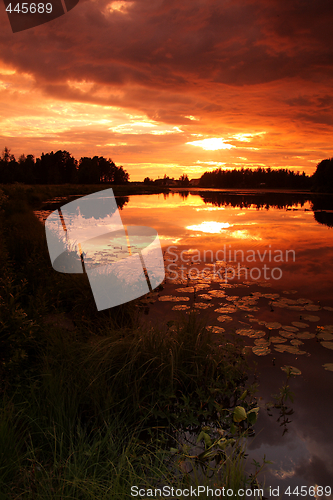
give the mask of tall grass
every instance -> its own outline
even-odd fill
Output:
[[[160,329],[145,326],[140,319],[140,301],[97,313],[86,276],[63,275],[52,270],[47,253],[44,229],[34,216],[27,199],[18,195],[19,187],[14,187],[12,191],[7,187],[8,200],[2,199],[0,257],[5,264],[0,271],[0,318],[1,370],[0,447],[5,452],[0,460],[0,491],[5,499],[89,499],[130,498],[130,485],[152,487],[163,484],[178,485],[208,480],[213,467],[214,481],[220,484],[245,484],[244,455],[239,439],[251,424],[251,418],[234,424],[233,409],[240,403],[249,414],[254,405],[253,392],[243,393],[247,385],[246,364],[240,346],[222,339],[218,342],[194,314],[185,315],[182,323]],[[198,438],[201,452],[191,453],[183,441],[188,433]],[[228,447],[218,438],[214,438],[218,428],[226,436]],[[208,453],[204,455],[202,450],[210,433],[212,440]],[[191,475],[182,467],[187,460],[193,464]],[[204,475],[196,476],[199,464]]]

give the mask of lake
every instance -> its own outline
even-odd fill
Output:
[[[292,491],[297,486],[333,486],[332,427],[333,404],[331,393],[333,386],[333,198],[329,196],[310,195],[305,193],[225,192],[193,189],[157,195],[134,195],[117,199],[123,224],[127,226],[147,226],[157,230],[163,251],[166,274],[166,281],[163,290],[150,293],[145,299],[147,321],[155,322],[177,319],[194,307],[217,336],[234,331],[243,338],[250,358],[257,363],[259,382],[258,394],[260,410],[255,437],[250,440],[248,447],[249,457],[260,461],[264,455],[274,464],[267,465],[263,477],[266,487],[279,488],[280,497],[290,485]],[[289,381],[295,402],[288,401],[290,423],[283,423],[278,410],[273,408],[269,416],[266,406],[279,391],[287,377],[282,368],[287,365],[296,368],[300,372]]]

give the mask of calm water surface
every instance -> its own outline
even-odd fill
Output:
[[[323,346],[317,337],[317,326],[333,325],[333,312],[324,308],[333,308],[333,245],[332,214],[333,202],[328,198],[310,200],[306,197],[279,195],[220,195],[213,191],[183,195],[177,193],[169,195],[132,196],[120,212],[124,224],[148,225],[157,229],[165,254],[166,267],[170,266],[169,278],[175,278],[175,272],[181,265],[187,269],[183,271],[184,277],[196,276],[196,271],[208,266],[196,262],[199,258],[209,264],[211,255],[228,262],[216,265],[222,271],[215,281],[211,266],[206,273],[213,281],[209,289],[223,289],[227,296],[248,296],[252,293],[277,294],[292,301],[289,308],[270,306],[269,299],[260,297],[257,303],[258,311],[238,311],[230,314],[232,321],[219,323],[213,307],[209,308],[210,324],[235,330],[248,327],[266,331],[266,339],[270,335],[279,336],[280,329],[269,330],[265,325],[249,322],[248,313],[262,321],[290,326],[296,321],[308,325],[293,333],[316,333],[316,338],[304,339],[298,347],[303,354],[276,351],[274,347],[286,344],[270,344],[270,353],[264,356],[252,355],[258,363],[259,379],[260,415],[256,428],[256,435],[249,447],[250,457],[260,460],[264,455],[274,463],[266,467],[265,480],[266,486],[279,487],[281,495],[287,487],[318,485],[333,487],[333,405],[332,400],[333,372],[325,370],[323,365],[333,362],[333,351]],[[281,368],[285,365],[295,366],[303,373],[292,379],[290,385],[294,395],[294,403],[289,403],[294,412],[289,418],[291,422],[283,436],[284,426],[279,426],[277,409],[268,415],[265,406],[279,390],[286,378]],[[237,269],[239,263],[243,267],[262,269],[258,280],[259,271],[252,272],[253,279],[243,271],[240,278],[226,280],[223,271],[226,265]],[[157,302],[150,308],[167,318],[175,304],[188,304],[184,302]],[[163,293],[172,295],[173,289],[181,286],[170,281]],[[279,268],[281,272],[275,270],[273,279],[268,269]],[[220,305],[234,303],[220,298]],[[253,345],[253,339],[245,337],[248,345]],[[266,263],[266,278],[263,275],[263,267]],[[201,274],[198,282],[206,283]],[[190,280],[187,284],[191,287],[196,280]],[[184,259],[191,262],[181,262],[181,250]],[[238,286],[245,280],[248,286]],[[287,344],[299,338],[287,339]],[[230,250],[233,261],[228,260]],[[206,294],[209,288],[204,288]]]
[[[280,497],[287,487],[319,485],[333,487],[333,403],[332,399],[333,371],[326,370],[333,361],[333,228],[333,201],[331,197],[311,197],[299,194],[229,193],[220,194],[215,191],[193,191],[166,195],[139,195],[119,199],[121,219],[125,225],[149,226],[157,230],[163,248],[167,279],[164,290],[147,301],[148,318],[155,322],[183,315],[188,308],[196,307],[211,327],[239,332],[244,339],[251,357],[258,364],[259,380],[260,413],[255,435],[248,447],[249,456],[259,461],[264,455],[274,463],[266,467],[265,475],[266,487],[280,487]],[[289,403],[293,413],[289,418],[292,422],[283,427],[276,409],[270,417],[264,407],[279,390],[286,378],[281,368],[285,365],[294,366],[302,372],[289,382],[294,395],[294,403]],[[254,330],[264,332],[257,335],[247,335]]]

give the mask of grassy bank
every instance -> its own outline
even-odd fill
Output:
[[[64,197],[72,195],[81,196],[111,188],[116,196],[125,196],[143,194],[151,194],[168,193],[170,189],[163,187],[144,185],[137,185],[130,183],[122,185],[105,184],[72,184],[50,185],[27,185],[16,183],[18,184],[6,184],[0,185],[2,192],[10,197],[12,201],[19,200],[27,202],[29,206],[38,207],[42,202],[53,199],[57,197]]]
[[[105,311],[97,312],[86,275],[63,275],[52,270],[47,251],[44,228],[32,213],[32,206],[43,199],[68,194],[63,191],[55,192],[55,186],[30,188],[20,186],[6,187],[0,192],[1,225],[0,255],[3,265],[0,272],[1,299],[0,306],[1,387],[0,428],[0,449],[4,451],[0,461],[0,499],[130,499],[131,485],[146,488],[167,485],[175,487],[209,483],[219,487],[227,486],[233,489],[256,482],[244,474],[244,454],[240,439],[255,422],[256,412],[252,391],[247,386],[246,366],[241,345],[215,339],[194,314],[186,315],[180,324],[168,324],[160,331],[142,323],[140,300]],[[198,452],[187,441],[188,433],[201,446]]]

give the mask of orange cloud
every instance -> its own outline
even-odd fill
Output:
[[[129,170],[133,181],[147,175],[154,177],[168,173],[167,166],[173,165],[171,174],[177,178],[184,172],[196,177],[219,164],[228,168],[265,166],[289,168],[312,173],[319,159],[331,156],[331,142],[333,121],[331,89],[332,67],[331,46],[332,4],[324,0],[300,5],[296,0],[283,4],[277,0],[237,0],[228,3],[211,0],[158,1],[82,1],[65,16],[33,29],[13,34],[3,8],[0,12],[2,29],[0,36],[0,74],[1,144],[10,148],[16,156],[24,152],[37,155],[53,149],[67,149],[77,157],[97,154],[106,155]],[[219,138],[231,148],[197,148],[192,144]]]

